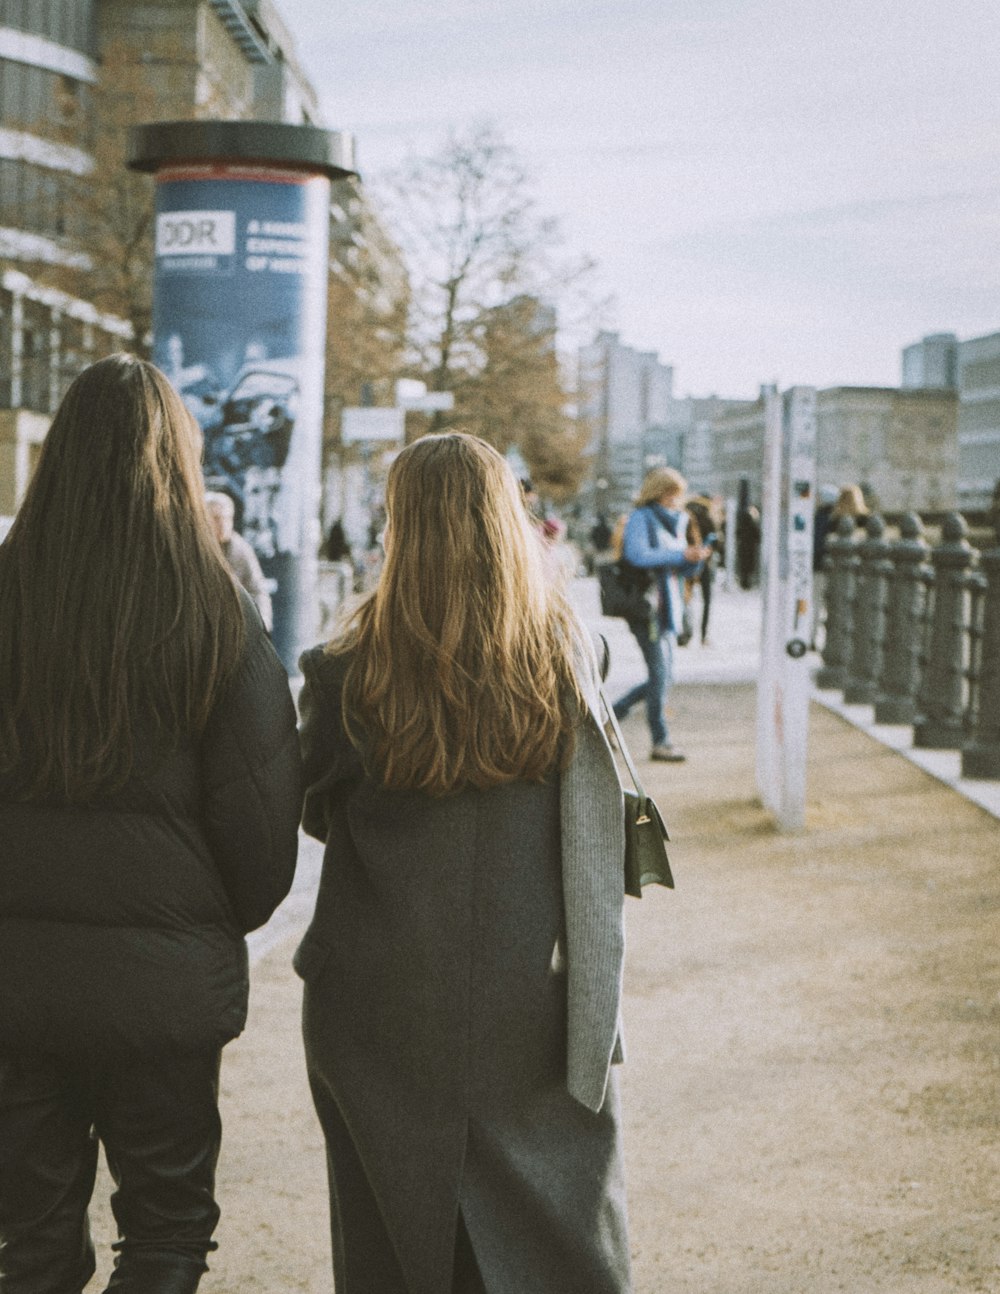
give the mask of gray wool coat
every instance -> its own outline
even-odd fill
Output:
[[[304,1029],[309,1077],[329,1154],[334,1271],[338,1294],[449,1294],[460,1214],[488,1291],[524,1294],[619,1294],[630,1289],[617,1087],[611,1065],[621,1059],[620,1008],[623,961],[623,799],[613,758],[600,721],[596,666],[589,651],[578,670],[587,701],[568,768],[542,785],[522,783],[436,798],[413,792],[390,792],[369,777],[343,729],[340,710],[345,661],[316,648],[302,656],[301,731],[307,790],[303,826],[327,845],[316,911],[294,961],[305,982]]]

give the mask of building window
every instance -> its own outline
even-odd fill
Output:
[[[32,34],[84,53],[90,51],[93,21],[93,0],[3,0],[0,4],[0,24]]]
[[[51,363],[51,316],[49,310],[41,303],[25,300],[21,363],[22,385],[21,407],[41,412],[49,412],[51,401],[50,383]]]
[[[59,173],[23,160],[0,158],[0,225],[46,236],[61,237],[67,233],[67,179]]]
[[[12,354],[12,331],[13,297],[9,291],[0,290],[0,408],[11,408]]]
[[[76,376],[86,368],[90,360],[86,343],[86,326],[78,320],[64,316],[61,322],[58,385],[58,393],[60,400]]]

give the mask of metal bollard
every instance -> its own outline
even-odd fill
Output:
[[[882,724],[913,724],[916,715],[929,588],[933,578],[933,568],[927,563],[928,549],[920,519],[915,513],[906,513],[900,521],[900,540],[890,546],[891,574],[889,578],[882,670],[879,679],[874,711],[875,722]]]
[[[866,520],[866,538],[857,547],[858,567],[852,617],[852,647],[844,687],[844,702],[851,704],[874,704],[878,689],[878,680],[882,666],[885,630],[885,612],[889,579],[893,568],[889,560],[890,544],[884,539],[885,525],[880,515],[873,513]]]
[[[835,535],[827,540],[827,553],[824,563],[827,571],[826,592],[826,629],[823,653],[823,666],[818,670],[814,680],[817,687],[823,689],[842,689],[846,680],[852,641],[852,610],[855,580],[858,562],[854,537],[855,523],[851,516],[840,517]]]
[[[960,514],[948,513],[942,528],[942,542],[930,552],[934,575],[931,618],[928,624],[927,649],[914,724],[914,745],[920,748],[957,750],[962,748],[967,736],[968,647],[968,609],[974,553],[966,538],[967,526]]]
[[[980,559],[980,569],[985,585],[978,650],[979,673],[973,682],[971,742],[962,751],[962,775],[969,778],[1000,779],[1000,546],[982,552]],[[996,537],[1000,545],[1000,519],[996,525]]]

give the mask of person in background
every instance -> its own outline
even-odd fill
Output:
[[[738,513],[736,520],[736,563],[738,580],[741,588],[748,590],[753,587],[757,577],[759,553],[761,541],[761,521],[759,509],[753,505],[749,505]]]
[[[352,550],[347,540],[341,518],[337,518],[331,525],[326,539],[322,549],[322,557],[329,562],[352,561]]]
[[[869,512],[861,487],[856,484],[847,484],[841,486],[834,506],[830,516],[830,529],[835,533],[842,517],[848,516],[854,519],[856,529],[864,525]]]
[[[605,553],[610,545],[613,533],[604,514],[600,512],[588,536],[596,554]]]
[[[74,379],[54,417],[33,479],[0,555],[0,1173],[0,1288],[4,1294],[81,1294],[97,1265],[87,1218],[101,1143],[115,1186],[111,1201],[120,1239],[106,1294],[193,1294],[201,1281],[219,1214],[213,1184],[221,1134],[218,1106],[220,1050],[243,1029],[249,993],[245,933],[263,924],[290,888],[296,860],[301,767],[288,680],[252,605],[223,564],[204,508],[198,427],[161,371],[131,356],[115,355],[94,364]]]
[[[378,584],[341,637],[302,655],[301,734],[307,785],[302,825],[326,847],[315,913],[294,961],[305,982],[303,1025],[309,1080],[327,1145],[335,1286],[349,1294],[582,1294],[624,1294],[631,1289],[616,1071],[623,949],[624,827],[622,792],[599,714],[597,666],[592,645],[562,593],[543,573],[541,548],[515,478],[502,456],[477,437],[453,433],[420,438],[401,452],[388,472],[385,564]]]
[[[264,574],[252,545],[234,530],[235,505],[231,496],[221,492],[208,492],[205,496],[205,503],[214,533],[230,570],[250,596],[259,613],[268,633],[273,630],[273,614],[269,582]]]
[[[696,576],[711,553],[711,548],[687,540],[688,515],[684,509],[685,479],[670,467],[656,467],[645,476],[634,510],[629,516],[624,529],[621,555],[627,563],[652,575],[648,616],[628,622],[647,667],[647,679],[622,696],[614,705],[615,715],[622,720],[634,705],[644,701],[652,744],[650,759],[678,763],[686,758],[671,742],[664,708],[672,679],[674,641],[682,623],[683,598],[677,580]]]
[[[721,498],[701,495],[688,499],[687,509],[695,527],[688,532],[689,543],[705,545],[710,551],[710,556],[703,562],[699,575],[685,581],[685,601],[689,602],[695,585],[700,587],[702,603],[700,627],[700,642],[703,647],[709,646],[708,632],[716,564],[716,553],[724,521],[723,502]]]

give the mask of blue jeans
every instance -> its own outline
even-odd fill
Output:
[[[641,650],[647,669],[647,679],[634,687],[615,703],[613,709],[617,718],[623,719],[632,707],[641,701],[645,701],[647,718],[653,746],[670,745],[670,740],[665,715],[665,703],[672,679],[673,635],[668,632],[651,638],[647,625],[630,624],[630,628]]]

